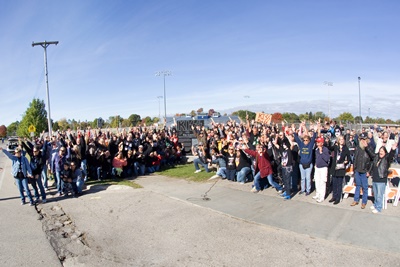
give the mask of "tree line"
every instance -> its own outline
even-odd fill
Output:
[[[63,118],[57,121],[52,121],[53,131],[72,129],[72,130],[81,129],[86,129],[87,127],[96,128],[113,128],[130,127],[148,125],[152,125],[160,122],[160,118],[147,116],[143,118],[137,114],[131,114],[128,118],[124,118],[120,115],[112,116],[105,120],[102,118],[96,118],[92,121],[83,121],[72,119]],[[4,137],[8,135],[15,135],[25,137],[30,135],[29,126],[34,125],[36,129],[34,135],[37,136],[44,131],[48,132],[47,115],[44,100],[34,99],[30,103],[21,120],[12,123],[6,127],[3,125],[0,126],[0,137]],[[313,121],[321,119],[323,121],[335,120],[339,123],[353,123],[390,124],[400,124],[400,120],[394,121],[389,119],[379,118],[371,118],[367,116],[365,119],[353,115],[349,112],[344,112],[335,118],[329,118],[323,111],[314,112],[310,111],[302,114],[298,114],[286,112],[282,113],[277,112],[272,114],[272,123],[279,123],[283,121],[290,123],[297,123],[303,121]],[[255,119],[257,113],[247,110],[238,110],[229,115],[238,116],[243,122],[247,118],[251,120]],[[177,117],[190,115],[192,117],[204,112],[204,108],[200,108],[196,111],[192,110],[189,114],[181,113],[176,114]],[[215,109],[208,109],[208,115],[211,116],[215,113]],[[226,116],[229,114],[223,114]]]

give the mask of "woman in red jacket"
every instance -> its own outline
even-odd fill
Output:
[[[261,190],[267,188],[268,186],[266,181],[268,180],[269,184],[273,186],[278,192],[278,193],[282,193],[282,186],[281,186],[273,180],[273,172],[272,168],[267,151],[263,145],[257,144],[256,147],[256,151],[248,149],[244,149],[244,152],[251,156],[255,158],[256,166],[256,174],[254,177],[254,183],[253,187],[251,191],[257,193]]]

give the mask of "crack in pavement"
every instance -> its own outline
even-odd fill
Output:
[[[64,266],[75,266],[75,264],[81,262],[80,259],[91,254],[91,250],[86,238],[86,234],[78,229],[77,228],[72,220],[63,210],[59,204],[53,205],[48,204],[44,205],[35,205],[36,210],[42,223],[42,228],[46,235],[60,262]]]

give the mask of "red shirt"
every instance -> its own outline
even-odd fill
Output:
[[[243,151],[257,159],[256,160],[256,164],[257,162],[256,170],[256,174],[258,169],[260,172],[261,178],[264,178],[273,173],[272,167],[270,162],[268,153],[266,152],[260,153],[256,151],[248,149],[243,149],[245,150]]]

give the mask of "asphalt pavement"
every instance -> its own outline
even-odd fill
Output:
[[[311,196],[297,196],[286,202],[271,188],[257,194],[250,192],[251,184],[242,185],[224,180],[214,180],[203,183],[198,183],[156,175],[140,177],[134,181],[144,187],[139,189],[123,186],[111,186],[101,185],[88,188],[83,196],[76,198],[58,198],[49,194],[49,202],[35,207],[21,206],[17,191],[9,170],[11,163],[0,151],[0,205],[2,215],[0,266],[26,266],[30,262],[39,263],[43,266],[251,266],[291,266],[362,266],[399,265],[399,242],[400,208],[390,205],[382,214],[372,214],[369,208],[371,201],[363,211],[360,206],[350,207],[351,197],[335,206],[328,202],[316,203]]]

